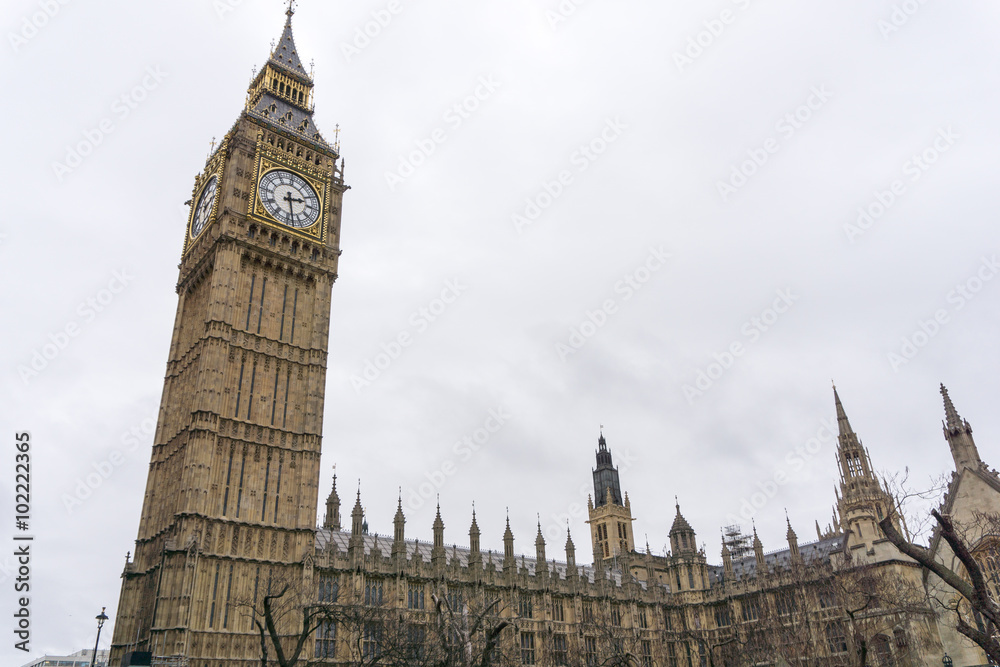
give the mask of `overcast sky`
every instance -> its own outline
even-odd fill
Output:
[[[315,59],[316,123],[331,141],[338,123],[346,173],[340,276],[333,293],[320,504],[326,498],[335,463],[347,513],[359,481],[371,531],[388,533],[401,486],[409,536],[430,540],[434,494],[440,493],[446,543],[465,543],[474,500],[486,548],[500,549],[507,507],[518,550],[532,554],[537,514],[560,560],[567,514],[582,562],[592,559],[583,508],[601,424],[631,499],[637,542],[663,552],[677,497],[713,563],[720,561],[719,527],[752,512],[767,550],[784,546],[785,508],[802,541],[815,538],[814,521],[829,524],[835,479],[834,442],[822,429],[834,417],[831,378],[878,470],[909,470],[917,485],[953,465],[941,431],[940,381],[973,425],[983,458],[996,464],[998,369],[998,56],[996,2],[843,1],[834,3],[517,0],[482,4],[369,0],[355,3],[302,2],[295,17],[295,38],[304,63]],[[168,3],[13,0],[4,4],[4,214],[0,220],[2,338],[3,514],[13,537],[14,432],[32,432],[32,652],[13,651],[6,620],[0,663],[91,647],[101,606],[114,618],[125,554],[133,548],[177,298],[174,290],[192,184],[211,146],[237,120],[253,68],[262,65],[285,20],[279,0],[179,0]],[[0,617],[10,619],[14,603],[11,575],[0,572]],[[410,345],[381,358],[402,333]]]

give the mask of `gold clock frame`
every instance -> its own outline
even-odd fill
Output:
[[[212,224],[216,221],[222,193],[223,161],[219,160],[211,169],[205,171],[197,186],[191,200],[191,207],[187,222],[185,252],[190,248],[197,239],[201,237]],[[193,223],[198,204],[203,193],[208,184],[213,177],[217,179],[216,193],[210,213],[204,227],[198,235],[193,234]]]
[[[271,150],[269,146],[258,141],[256,161],[250,191],[248,217],[303,239],[322,243],[326,241],[329,219],[328,205],[329,182],[327,177],[320,171],[284,157],[281,152]],[[259,187],[261,178],[268,172],[279,169],[294,173],[307,182],[317,194],[320,203],[321,213],[317,221],[308,227],[296,228],[284,224],[269,214],[259,197]]]

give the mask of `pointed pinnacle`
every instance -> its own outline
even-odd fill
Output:
[[[835,402],[840,436],[843,437],[854,433],[842,404],[838,393],[835,386],[834,387]]]
[[[947,388],[941,383],[940,390],[943,397],[946,416],[946,424],[949,430],[954,429],[958,429],[962,427],[962,420],[957,411],[950,397]]]

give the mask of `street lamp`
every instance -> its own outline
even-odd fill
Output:
[[[944,667],[953,667],[953,660],[946,653],[943,658],[942,662],[943,662]]]
[[[107,621],[108,617],[105,613],[105,607],[103,607],[101,613],[96,618],[98,625],[97,638],[95,642],[94,652],[92,656],[91,667],[95,667],[101,630],[105,621]]]

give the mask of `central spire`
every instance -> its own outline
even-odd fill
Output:
[[[295,134],[318,147],[336,152],[336,146],[330,146],[320,134],[313,121],[313,92],[314,84],[312,76],[304,67],[293,36],[292,21],[294,10],[290,2],[286,15],[286,20],[280,38],[274,43],[264,67],[254,75],[247,93],[246,114],[269,125],[281,132]]]
[[[292,18],[294,11],[291,1],[286,12],[287,17],[281,37],[276,44],[270,55],[269,61],[292,72],[309,77],[303,66],[296,49],[292,31]]]
[[[622,505],[622,495],[618,470],[613,464],[612,455],[607,446],[602,427],[599,437],[596,455],[597,467],[591,471],[593,475],[595,506],[599,507],[608,504]]]
[[[833,388],[835,399],[835,403],[838,423],[840,436],[844,437],[854,433],[842,404],[835,385],[834,383]]]

